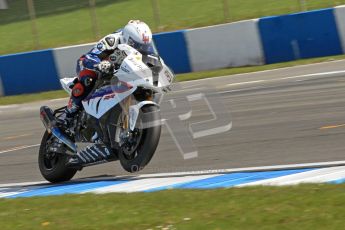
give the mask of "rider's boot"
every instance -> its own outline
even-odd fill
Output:
[[[76,115],[79,110],[79,106],[76,103],[75,104],[71,98],[66,108],[62,114],[58,117],[58,119],[63,125],[63,126],[67,128],[67,129],[72,128],[75,115]]]

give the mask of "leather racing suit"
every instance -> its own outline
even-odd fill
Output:
[[[100,74],[109,71],[110,65],[102,65],[111,62],[116,69],[120,65],[124,58],[124,54],[119,50],[116,49],[121,39],[122,34],[121,30],[116,32],[108,35],[103,38],[87,53],[83,55],[77,60],[77,64],[76,71],[79,77],[75,80],[70,99],[67,106],[66,113],[66,118],[72,118],[78,111],[82,106],[81,102],[92,90],[99,75]]]

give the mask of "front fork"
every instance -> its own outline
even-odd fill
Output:
[[[128,138],[131,134],[132,131],[134,131],[140,111],[141,108],[146,105],[150,105],[159,106],[156,102],[152,101],[152,97],[146,99],[149,99],[147,100],[138,102],[131,96],[126,97],[123,101],[119,103],[122,109],[120,126],[119,127],[121,130],[120,139],[123,138]]]
[[[123,112],[122,115],[123,116],[122,119],[123,123],[122,124],[122,129],[126,132],[130,131],[129,130],[129,109],[132,103],[132,96],[128,96],[128,97],[124,99],[121,103],[122,111]]]

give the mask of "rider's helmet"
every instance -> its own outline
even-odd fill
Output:
[[[123,34],[122,43],[128,44],[129,45],[137,50],[143,54],[143,55],[154,54],[156,53],[156,49],[152,38],[152,33],[148,25],[145,23],[139,20],[130,20],[127,25],[123,28],[122,32]]]

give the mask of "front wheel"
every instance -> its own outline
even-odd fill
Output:
[[[121,148],[119,152],[119,159],[122,166],[126,171],[131,172],[136,172],[141,170],[149,163],[153,156],[155,152],[159,142],[161,131],[161,125],[156,124],[151,127],[141,129],[140,126],[134,130],[133,135],[134,136],[130,142],[131,143],[125,143]],[[144,114],[149,114],[149,120],[155,122],[160,120],[160,116],[159,109],[155,106],[143,106],[140,112]],[[138,119],[140,119],[140,114]]]
[[[76,173],[78,169],[69,168],[65,166],[69,156],[58,153],[51,153],[48,149],[50,144],[54,141],[54,137],[46,131],[42,139],[39,151],[38,159],[39,167],[41,174],[44,178],[50,182],[55,183],[67,181],[71,179]]]

